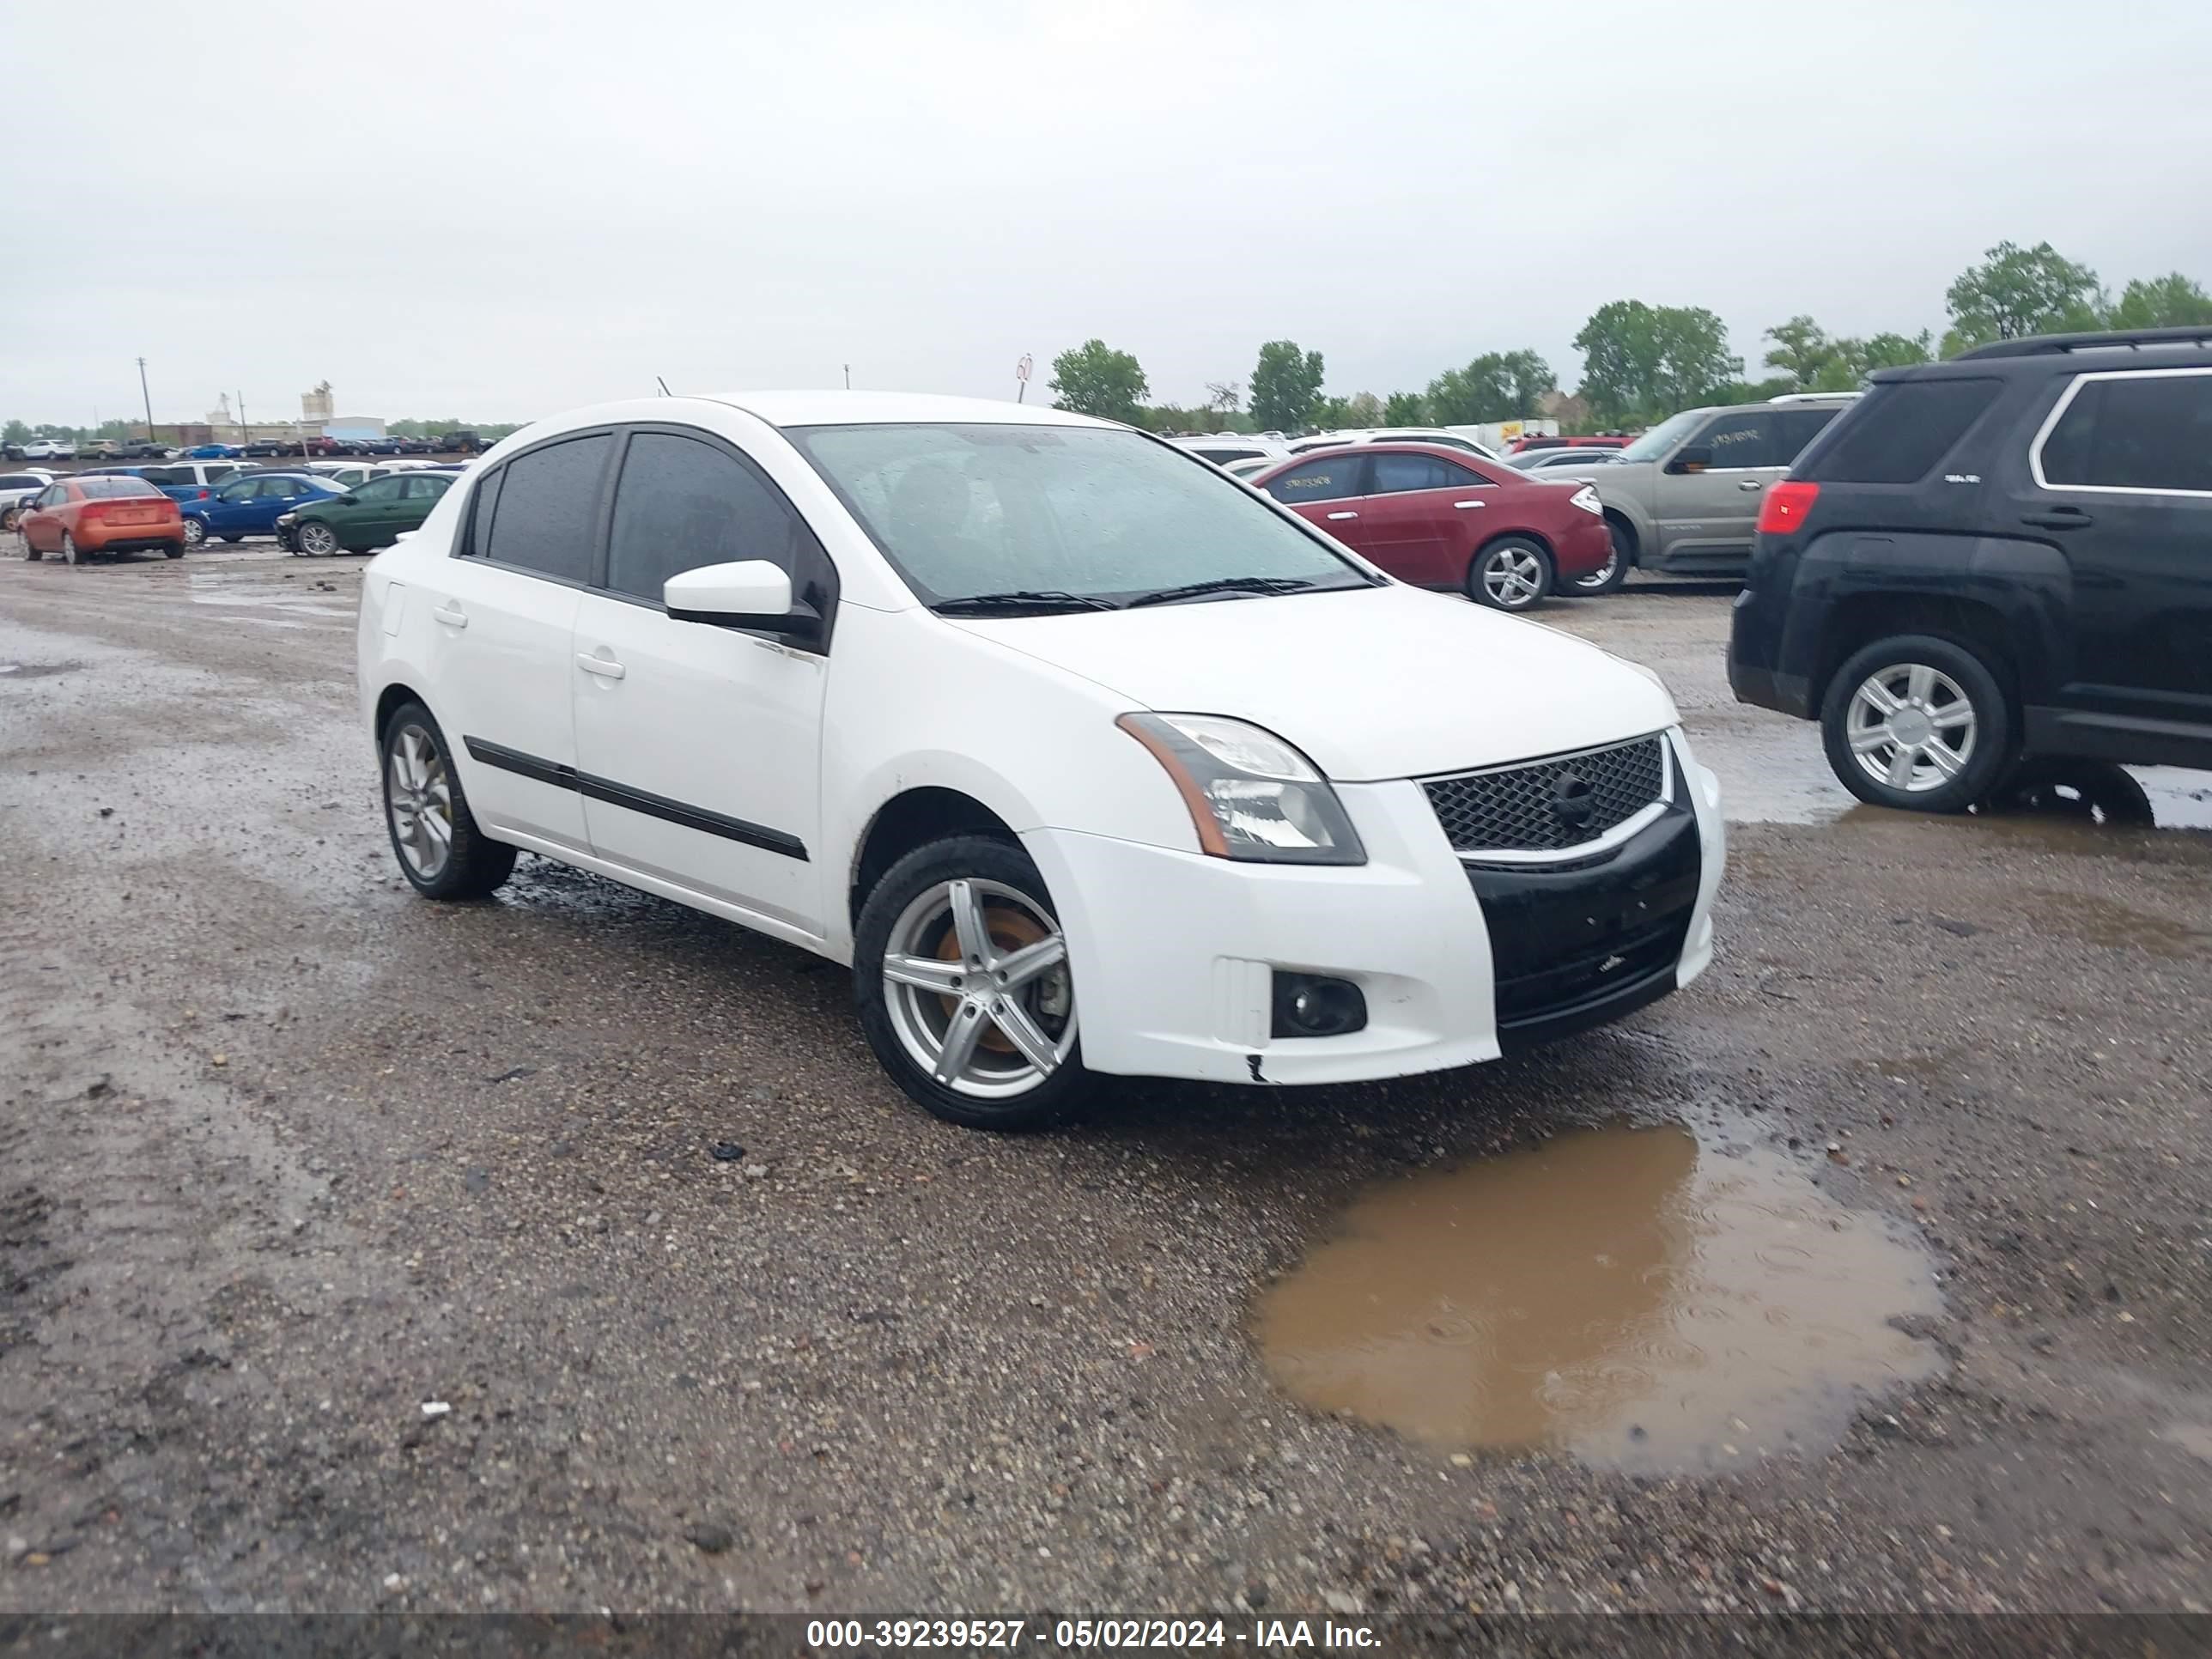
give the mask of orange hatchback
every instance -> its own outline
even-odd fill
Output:
[[[36,561],[52,552],[73,564],[82,563],[94,554],[159,550],[170,558],[182,556],[187,543],[179,504],[150,483],[128,475],[100,475],[58,480],[23,504],[18,526],[27,559]]]

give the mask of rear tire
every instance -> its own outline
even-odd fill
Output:
[[[1511,613],[1524,612],[1539,605],[1553,589],[1553,566],[1548,551],[1528,538],[1506,535],[1479,549],[1468,568],[1468,592],[1479,604]]]
[[[183,543],[170,543],[163,547],[164,556],[170,559],[178,559],[183,557],[186,550]]]
[[[72,566],[78,566],[87,562],[89,556],[76,544],[71,532],[64,532],[60,548],[60,555],[64,562]]]
[[[197,518],[187,516],[185,520],[185,544],[188,549],[201,547],[207,538],[207,531],[204,522]]]
[[[1991,793],[2009,765],[2014,720],[2008,699],[1993,670],[1973,649],[1949,640],[1927,635],[1902,635],[1874,641],[1846,659],[1830,680],[1820,714],[1824,748],[1838,780],[1862,800],[1895,810],[1957,813]]]
[[[1076,995],[1066,958],[1066,941],[1042,877],[1019,845],[994,836],[969,834],[929,843],[900,859],[868,894],[856,927],[854,989],[860,1024],[880,1064],[902,1091],[934,1115],[963,1127],[1004,1131],[1033,1130],[1063,1121],[1083,1105],[1097,1082],[1082,1063]]]
[[[411,701],[397,709],[386,726],[380,746],[387,830],[403,873],[418,892],[437,900],[477,899],[489,895],[509,878],[518,854],[514,846],[489,840],[477,826],[441,729],[423,705]]]

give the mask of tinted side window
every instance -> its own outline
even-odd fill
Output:
[[[1765,411],[1722,415],[1709,422],[1691,443],[1711,449],[1711,468],[1753,468],[1782,465],[1782,459],[1777,455],[1771,416]]]
[[[2002,384],[1995,379],[1922,380],[1877,384],[1804,459],[1800,476],[1819,482],[1880,483],[1917,483],[1938,465],[1996,398]]]
[[[1480,482],[1468,470],[1429,456],[1382,453],[1371,457],[1370,493],[1380,494],[1461,487]]]
[[[2052,486],[2212,492],[2212,373],[2181,374],[2137,374],[2084,383],[2045,442],[2040,459],[2045,481]]]
[[[362,501],[380,501],[396,500],[400,497],[402,480],[393,477],[385,477],[374,480],[356,487],[350,492]]]
[[[1840,411],[1836,408],[1781,410],[1775,416],[1777,437],[1777,465],[1786,465],[1793,461]]]
[[[1264,486],[1275,500],[1291,505],[1347,498],[1360,493],[1359,480],[1364,461],[1360,458],[1340,456],[1297,465]]]
[[[601,479],[613,438],[604,434],[557,443],[523,454],[507,465],[489,536],[478,542],[489,559],[562,580],[580,582],[589,580]]]
[[[489,546],[498,501],[505,477],[503,466],[479,480],[470,507],[471,525],[461,550],[467,555],[482,556]]]
[[[728,452],[711,443],[670,434],[642,433],[633,437],[622,468],[611,533],[607,586],[614,592],[659,604],[667,578],[702,566],[762,559],[776,564],[791,576],[794,596],[820,606],[822,596],[808,597],[827,561],[800,516],[763,477]]]
[[[404,495],[410,499],[432,501],[441,498],[452,485],[453,480],[448,475],[413,475],[405,480]]]

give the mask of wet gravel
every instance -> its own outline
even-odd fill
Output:
[[[7,876],[0,1131],[0,1609],[677,1608],[888,1612],[1811,1608],[2205,1609],[2212,1526],[2212,1188],[2203,1155],[2212,1073],[2212,841],[2199,833],[1842,816],[1808,728],[1727,704],[1718,676],[1727,596],[1643,588],[1550,617],[1655,661],[1674,684],[1695,739],[1759,814],[1828,821],[1735,824],[1718,963],[1698,986],[1619,1027],[1519,1062],[1387,1086],[1278,1093],[1128,1083],[1089,1124],[1041,1139],[993,1139],[935,1124],[879,1078],[852,1021],[838,969],[677,907],[530,859],[496,902],[436,908],[402,890],[376,817],[373,764],[351,719],[355,562],[294,561],[253,544],[181,562],[77,568],[0,562],[0,846]],[[1944,1356],[1939,1375],[1862,1407],[1837,1449],[1712,1476],[1603,1474],[1550,1453],[1450,1455],[1301,1408],[1273,1390],[1249,1334],[1255,1302],[1364,1186],[1626,1115],[1797,1158],[1828,1197],[1917,1231],[1941,1273],[1943,1311],[1911,1322]]]

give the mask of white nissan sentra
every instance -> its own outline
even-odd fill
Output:
[[[1692,758],[1657,678],[1559,632],[1396,582],[1283,508],[1170,444],[1100,420],[1014,404],[926,397],[807,392],[653,399],[596,406],[529,427],[497,445],[410,538],[368,566],[358,634],[362,713],[380,752],[390,837],[410,883],[434,899],[489,894],[527,848],[852,964],[860,1021],[882,1065],[924,1107],[957,1123],[1011,1129],[1051,1121],[1106,1073],[1274,1085],[1377,1079],[1467,1065],[1622,1016],[1688,982],[1709,963],[1723,842],[1716,779]]]

